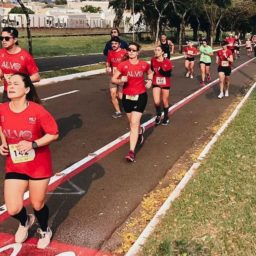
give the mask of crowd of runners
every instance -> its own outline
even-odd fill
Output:
[[[8,212],[11,216],[19,221],[19,226],[15,236],[15,242],[22,243],[27,239],[29,229],[37,218],[40,227],[38,231],[40,237],[37,244],[37,248],[46,248],[49,244],[52,236],[52,232],[48,225],[49,210],[45,202],[46,193],[50,178],[53,174],[50,151],[48,145],[58,138],[58,128],[56,122],[52,116],[41,104],[33,83],[40,80],[39,70],[32,56],[25,50],[20,47],[18,41],[18,30],[12,27],[4,27],[0,38],[2,45],[0,52],[0,77],[3,81],[4,87],[2,102],[0,106],[0,135],[1,139],[0,154],[6,157],[4,189],[4,198]],[[166,125],[170,123],[168,115],[171,80],[173,65],[170,59],[174,51],[174,45],[172,41],[167,39],[166,35],[162,34],[154,49],[154,54],[149,63],[139,59],[140,45],[134,42],[128,43],[120,39],[118,29],[114,28],[111,32],[111,38],[106,44],[103,54],[107,56],[106,65],[106,73],[110,75],[109,84],[111,101],[114,109],[113,119],[122,117],[122,108],[126,114],[130,128],[130,145],[128,153],[125,157],[129,162],[134,162],[136,146],[142,144],[144,140],[144,129],[141,125],[141,118],[146,107],[148,99],[147,89],[152,88],[156,114],[155,125]],[[194,79],[195,75],[194,69],[196,56],[200,56],[200,85],[204,86],[211,81],[210,69],[214,53],[213,49],[208,43],[206,39],[202,39],[199,47],[194,46],[190,40],[183,49],[184,59],[184,76],[190,79]],[[234,59],[239,58],[240,54],[241,41],[238,36],[231,35],[222,42],[221,47],[216,54],[216,61],[218,68],[220,92],[218,98],[229,97],[229,91],[231,68]],[[31,203],[35,214],[28,214],[23,204],[23,196],[26,190],[29,190]],[[248,55],[252,54],[253,48],[256,56],[256,36],[246,40],[245,45]]]

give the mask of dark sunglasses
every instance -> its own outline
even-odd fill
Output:
[[[0,41],[4,41],[2,40],[8,41],[12,38],[14,37],[4,36],[5,37],[1,36],[0,37]]]
[[[138,51],[130,48],[128,48],[127,51],[130,52],[136,52]]]
[[[115,33],[119,33],[116,31],[111,31],[111,34]]]

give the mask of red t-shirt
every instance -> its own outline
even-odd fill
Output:
[[[170,77],[166,77],[159,73],[159,71],[160,67],[163,71],[171,71],[173,67],[173,66],[170,60],[168,59],[164,59],[162,62],[158,61],[156,57],[153,57],[151,60],[151,67],[153,68],[154,72],[153,81],[153,85],[157,85],[161,87],[170,87],[171,84]]]
[[[9,106],[9,102],[0,105],[0,125],[5,136],[10,150],[10,145],[15,144],[23,140],[29,141],[33,141],[38,139],[47,134],[51,134],[53,135],[58,134],[58,128],[56,123],[54,119],[51,115],[45,108],[40,105],[33,102],[29,102],[29,106],[21,113],[16,113],[12,111]],[[15,172],[25,174],[30,176],[34,178],[39,178],[50,177],[52,174],[52,167],[51,156],[50,151],[48,146],[44,146],[34,149],[35,153],[35,158],[31,161],[15,163],[10,154],[7,155],[5,169],[6,173]]]
[[[184,53],[188,56],[186,57],[191,58],[195,57],[195,56],[198,52],[197,48],[193,47],[188,47],[188,46],[184,48]]]
[[[124,49],[120,49],[119,51],[109,50],[108,53],[107,59],[107,63],[109,63],[112,68],[113,71],[118,65],[118,64],[122,62],[122,60],[123,62],[126,54],[127,56],[127,51]]]
[[[226,40],[224,41],[228,43],[228,47],[227,45],[228,49],[234,49],[235,45],[234,46],[236,39],[233,37],[229,37],[225,39]]]
[[[29,75],[30,76],[38,72],[39,70],[33,58],[26,50],[22,49],[19,53],[13,54],[8,53],[6,49],[2,48],[0,51],[0,68],[2,71],[4,75],[4,89],[6,92],[7,88],[7,83],[6,78],[7,80],[10,75],[17,73],[24,73]]]
[[[226,56],[224,56],[224,52],[222,49],[217,52],[218,60],[218,65],[224,67],[231,67],[231,65],[232,63],[226,59],[229,58],[231,55],[232,57],[232,53],[231,50],[227,49],[226,54]]]
[[[146,92],[145,82],[144,78],[144,74],[147,73],[150,68],[150,66],[147,62],[143,61],[140,61],[136,64],[131,64],[129,60],[122,62],[118,65],[117,69],[120,72],[122,76],[127,76],[128,80],[124,85],[123,89],[123,93],[127,95],[137,95]]]

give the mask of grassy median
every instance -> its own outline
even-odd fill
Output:
[[[255,127],[256,121],[256,93],[254,93],[242,109],[239,115],[228,128],[220,139],[215,145],[208,157],[200,167],[198,173],[185,189],[179,199],[176,200],[169,211],[148,241],[140,255],[164,256],[179,255],[185,256],[190,255],[240,255],[255,255],[256,249],[256,159],[256,131]]]

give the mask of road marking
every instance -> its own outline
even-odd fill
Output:
[[[50,180],[48,188],[48,192],[52,191],[58,187],[58,186],[84,170],[101,159],[128,142],[129,138],[129,132],[128,132],[113,141],[94,152],[89,154],[84,158],[59,173],[54,175]],[[220,80],[218,78],[210,83],[193,93],[186,97],[169,108],[169,114],[172,114],[182,107],[190,102],[194,99],[202,94],[209,89],[216,83]],[[5,203],[4,205],[0,206],[0,222],[2,222],[9,217],[7,211]],[[151,127],[155,125],[155,116],[141,125],[147,129]],[[24,206],[29,205],[29,193],[28,191],[24,193]],[[256,58],[252,58],[234,69],[232,73],[256,59]]]
[[[41,100],[45,101],[60,97],[71,94],[78,92],[80,91],[78,90],[74,90],[69,92],[59,94],[52,96],[44,98]]]

